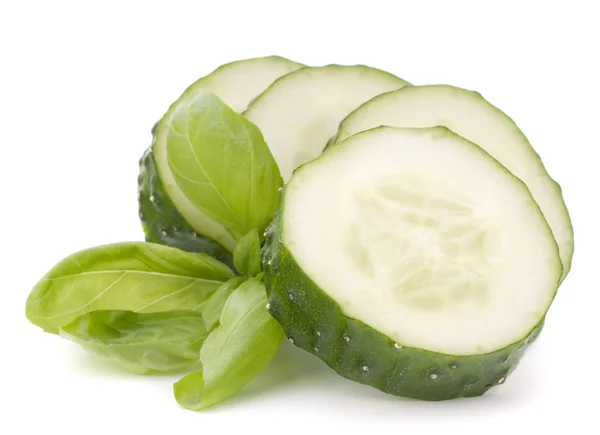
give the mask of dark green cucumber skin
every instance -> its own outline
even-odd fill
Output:
[[[340,375],[348,379],[374,387],[389,394],[422,400],[435,401],[464,397],[480,396],[494,386],[502,383],[515,368],[528,347],[538,337],[543,325],[543,320],[522,340],[492,353],[468,356],[454,356],[416,348],[398,347],[395,341],[360,321],[344,315],[339,305],[332,299],[305,274],[282,241],[282,208],[266,232],[266,241],[262,251],[262,262],[271,315],[280,323],[289,339],[297,346],[317,356]]]
[[[138,178],[138,191],[139,213],[146,241],[163,244],[190,252],[199,253],[205,253],[224,263],[234,270],[232,254],[217,242],[210,238],[197,234],[178,211],[165,190],[157,170],[151,145],[144,153],[140,161],[140,174]]]

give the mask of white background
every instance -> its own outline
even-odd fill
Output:
[[[156,434],[173,433],[346,433],[495,434],[567,431],[578,434],[599,434],[600,377],[598,332],[600,216],[599,209],[599,26],[596,1],[472,1],[358,1],[167,1],[163,2],[97,1],[2,1],[0,8],[0,272],[0,434]],[[261,377],[230,401],[199,414],[179,409],[170,390],[176,376],[140,377],[119,373],[82,352],[77,346],[29,325],[24,315],[25,300],[33,284],[62,257],[86,247],[112,242],[143,239],[135,204],[138,159],[150,141],[150,128],[188,84],[225,62],[275,53],[310,65],[361,63],[385,69],[415,84],[446,83],[478,90],[517,121],[543,158],[551,175],[560,182],[575,226],[576,246],[573,268],[551,308],[543,334],[508,381],[481,398],[429,403],[395,398],[338,377],[316,359],[288,345]]]

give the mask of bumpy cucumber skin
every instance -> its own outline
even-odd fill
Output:
[[[348,379],[374,387],[389,394],[422,400],[435,401],[482,395],[492,387],[503,383],[515,368],[528,347],[540,334],[543,324],[543,320],[520,341],[492,353],[467,356],[454,356],[411,347],[405,347],[360,321],[344,315],[339,305],[320,288],[304,273],[282,241],[282,213],[281,208],[266,233],[266,240],[262,252],[262,262],[271,315],[281,324],[289,340],[302,349],[317,356],[340,375]]]
[[[207,237],[197,234],[178,211],[165,190],[159,176],[152,151],[152,146],[144,152],[140,162],[140,174],[138,178],[138,187],[139,215],[145,235],[146,241],[163,244],[190,252],[199,253],[205,253],[224,263],[233,269],[232,254],[217,242]]]

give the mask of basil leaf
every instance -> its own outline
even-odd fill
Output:
[[[158,173],[171,201],[189,224],[199,233],[217,241],[232,252],[237,241],[255,227],[262,232],[270,222],[279,205],[279,189],[283,183],[277,165],[260,131],[254,124],[227,106],[215,94],[199,91],[185,93],[173,105],[159,123],[153,148]]]
[[[190,410],[200,410],[222,401],[236,392],[248,383],[264,369],[276,354],[284,338],[284,333],[280,325],[271,317],[266,308],[267,299],[264,285],[255,278],[246,282],[233,292],[227,301],[220,319],[220,325],[209,334],[201,350],[200,357],[203,367],[203,372],[193,373],[184,377],[174,385],[174,395],[180,405]]]
[[[254,229],[241,238],[235,248],[233,258],[234,264],[237,270],[243,275],[249,277],[253,277],[261,272],[260,259],[260,241],[258,231]]]
[[[101,246],[78,252],[62,260],[37,283],[29,295],[26,306],[26,315],[32,323],[51,333],[58,333],[58,327],[65,324],[86,313],[98,310],[124,310],[138,312],[157,312],[173,310],[196,310],[226,281],[235,275],[228,267],[207,255],[188,253],[178,249],[156,244],[140,242],[127,242]]]
[[[211,296],[204,305],[202,309],[202,314],[205,326],[208,331],[211,331],[218,323],[224,306],[230,295],[243,283],[248,279],[241,277],[235,277],[225,283],[215,292]]]
[[[101,358],[126,370],[140,374],[155,372],[167,372],[180,370],[198,361],[201,346],[207,335],[201,313],[194,311],[175,311],[155,313],[136,313],[129,311],[94,311],[79,317],[72,322],[59,328],[61,336],[74,342]]]
[[[178,248],[189,252],[206,253],[233,268],[232,253],[211,238],[198,234],[180,214],[169,197],[161,180],[158,175],[154,156],[151,146],[143,155],[140,161],[140,174],[138,178],[138,191],[139,215],[146,241]]]

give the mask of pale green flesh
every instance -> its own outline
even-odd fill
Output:
[[[432,182],[416,173],[407,172],[401,175],[379,179],[373,185],[357,190],[354,199],[357,215],[356,220],[351,223],[347,235],[347,248],[359,270],[371,279],[377,287],[389,287],[393,289],[393,295],[400,303],[424,310],[435,310],[447,304],[459,304],[484,305],[489,297],[490,287],[486,281],[492,270],[495,259],[502,255],[502,231],[496,227],[493,220],[477,217],[476,204],[468,198],[450,191],[441,192],[432,190]]]
[[[218,242],[229,251],[233,251],[237,239],[219,222],[211,218],[197,208],[181,191],[177,184],[169,166],[167,152],[167,143],[169,135],[173,130],[173,125],[179,122],[185,124],[191,104],[196,96],[204,92],[213,92],[226,104],[236,111],[241,112],[255,96],[261,92],[274,80],[283,75],[302,67],[304,65],[276,56],[252,59],[234,62],[220,67],[212,73],[191,85],[171,107],[158,124],[157,136],[153,149],[159,174],[164,187],[177,209],[194,229],[198,233],[211,238]]]
[[[488,152],[527,185],[549,224],[559,247],[563,270],[562,281],[569,271],[573,252],[573,231],[568,211],[565,205],[560,188],[547,173],[539,156],[513,121],[501,111],[486,101],[480,94],[451,86],[436,85],[407,87],[400,90],[381,95],[364,104],[345,119],[340,125],[336,141],[340,141],[358,132],[382,125],[397,127],[425,127],[444,126],[461,136],[475,143]]]
[[[341,120],[358,106],[376,95],[406,86],[407,82],[386,72],[364,66],[348,66],[330,65],[325,67],[303,68],[280,78],[250,104],[244,115],[260,128],[278,164],[284,181],[289,179],[294,169],[318,156],[329,138],[334,134]]]
[[[332,147],[321,157],[298,170],[286,188],[283,221],[284,232],[282,241],[305,273],[338,304],[346,315],[359,320],[404,345],[454,355],[471,355],[492,352],[523,339],[543,318],[552,300],[562,271],[556,244],[540,210],[524,184],[477,146],[443,128],[427,129],[397,129],[385,127],[362,133]]]

